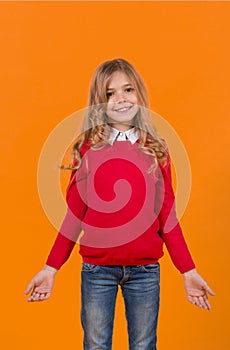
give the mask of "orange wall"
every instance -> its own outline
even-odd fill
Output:
[[[213,309],[209,312],[197,309],[186,301],[182,278],[170,262],[167,253],[161,261],[162,276],[161,305],[159,324],[159,350],[204,350],[229,349],[230,344],[228,327],[229,303],[228,289],[229,284],[228,258],[229,254],[228,201],[229,179],[229,168],[227,152],[229,148],[229,66],[230,2],[152,2],[142,3],[108,2],[89,3],[79,2],[21,2],[13,3],[1,2],[0,6],[1,74],[1,164],[1,211],[2,215],[1,284],[1,321],[0,336],[2,349],[82,349],[82,335],[79,316],[79,274],[81,261],[76,248],[70,260],[58,274],[52,298],[48,302],[27,304],[23,292],[30,279],[43,265],[56,233],[42,210],[37,192],[36,175],[39,154],[46,139],[55,126],[72,113],[86,105],[90,78],[97,65],[104,60],[120,56],[130,60],[141,73],[149,89],[151,108],[168,120],[181,137],[189,156],[192,170],[192,191],[186,212],[181,221],[187,241],[197,264],[197,269],[207,280],[216,293],[216,297],[211,299]],[[123,303],[119,294],[114,333],[114,349],[128,349]]]

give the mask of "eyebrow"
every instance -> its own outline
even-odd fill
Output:
[[[122,86],[122,87],[131,86],[133,85],[131,83],[127,83],[123,85]],[[114,90],[114,88],[110,87],[112,88],[107,88],[107,92],[109,90]]]

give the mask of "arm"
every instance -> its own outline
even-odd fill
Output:
[[[167,156],[167,164],[163,165],[159,164],[158,172],[159,176],[159,179],[156,185],[156,209],[160,226],[159,234],[160,234],[164,241],[173,263],[178,270],[182,273],[190,270],[195,268],[195,265],[188,248],[183,235],[181,227],[177,218],[176,212],[175,199],[174,193],[172,185],[171,168],[171,162],[169,154]]]
[[[87,174],[84,165],[77,171],[73,171],[71,175],[69,184],[67,189],[66,198],[68,206],[66,215],[64,219],[55,241],[49,255],[45,266],[38,274],[37,273],[26,288],[25,294],[31,293],[30,297],[26,300],[30,302],[46,300],[50,297],[53,287],[55,277],[57,272],[69,257],[76,243],[78,237],[81,231],[81,222],[87,209],[85,194],[86,194],[86,182]]]
[[[81,231],[81,223],[84,217],[87,210],[87,200],[86,195],[88,170],[86,164],[85,153],[90,149],[89,143],[85,143],[82,147],[80,151],[82,158],[82,162],[81,167],[77,170],[72,171],[68,187],[66,193],[66,200],[68,205],[67,212],[50,253],[45,264],[59,270],[63,264],[67,261],[75,245]],[[73,166],[77,165],[76,160]]]
[[[67,261],[75,245],[81,231],[81,222],[83,219],[87,209],[86,200],[86,178],[87,176],[83,165],[78,171],[74,171],[71,176],[70,182],[67,189],[66,198],[68,206],[66,215],[64,219],[55,241],[53,246],[47,259],[46,264],[55,268],[59,270],[63,264]]]
[[[175,198],[172,186],[171,175],[170,158],[168,155],[168,164],[164,167],[160,165],[162,176],[157,186],[158,194],[158,199],[162,206],[158,208],[159,214],[158,218],[160,223],[160,233],[166,245],[172,260],[177,269],[183,274],[185,290],[186,292],[188,301],[197,306],[209,310],[211,307],[208,298],[207,293],[213,296],[214,292],[197,272],[192,258],[186,243],[180,226],[176,216],[175,202]]]

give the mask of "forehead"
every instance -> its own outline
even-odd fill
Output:
[[[107,88],[110,89],[116,88],[122,86],[131,85],[132,83],[131,79],[123,72],[121,71],[117,71],[113,73],[110,78],[107,85]]]

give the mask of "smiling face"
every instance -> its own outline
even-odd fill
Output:
[[[129,129],[134,125],[133,120],[139,109],[137,96],[132,83],[126,74],[121,71],[115,71],[112,75],[109,81],[107,89],[107,106],[106,113],[108,117],[108,122],[112,127],[116,128],[121,131],[125,131]]]

